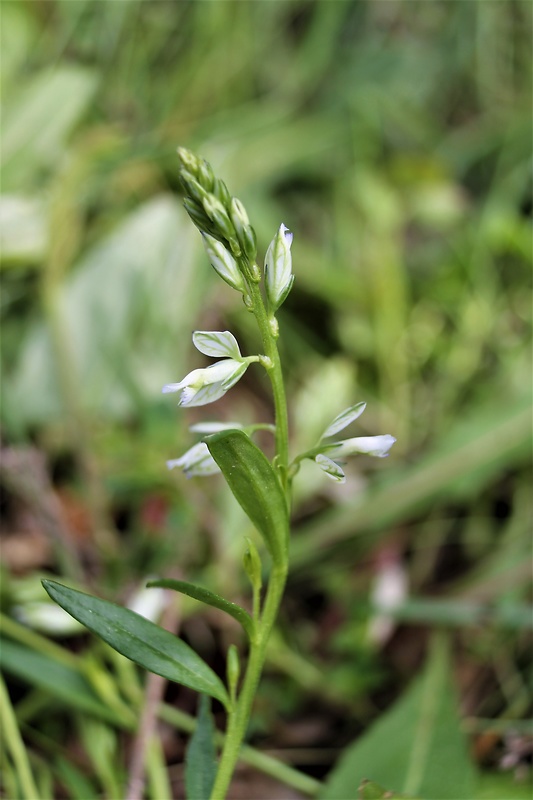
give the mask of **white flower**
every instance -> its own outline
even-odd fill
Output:
[[[394,437],[388,434],[365,437],[358,437],[345,440],[329,445],[324,446],[321,448],[328,457],[334,460],[357,454],[366,454],[377,457],[385,457],[389,455],[389,450],[396,441]]]
[[[204,476],[218,473],[220,470],[210,453],[207,446],[204,442],[199,442],[189,449],[184,455],[179,458],[167,461],[168,470],[177,467],[182,468],[187,477],[200,476]]]
[[[206,368],[194,370],[178,383],[164,385],[162,393],[180,392],[179,406],[201,406],[218,400],[240,379],[247,369],[249,361],[245,359],[239,361],[232,358],[228,358],[214,363]]]
[[[292,274],[292,259],[290,250],[293,239],[293,235],[286,226],[282,223],[276,235],[270,244],[265,257],[265,281],[266,291],[271,311],[275,312],[285,300],[292,286],[294,278]]]

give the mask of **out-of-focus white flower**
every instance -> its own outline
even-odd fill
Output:
[[[366,454],[377,457],[385,457],[389,455],[389,451],[396,440],[393,436],[387,434],[365,437],[357,437],[344,440],[324,447],[323,452],[333,459],[342,458],[357,454]]]
[[[183,455],[179,458],[167,461],[168,470],[176,467],[180,467],[188,477],[199,476],[204,476],[218,473],[220,470],[210,453],[207,446],[204,442],[199,442],[192,447]]]
[[[179,406],[199,406],[214,402],[222,397],[244,374],[249,364],[248,360],[239,361],[229,358],[217,362],[203,369],[196,369],[191,372],[179,383],[168,384],[163,387],[162,393],[180,392]]]
[[[290,250],[293,239],[293,235],[286,226],[282,223],[276,235],[268,247],[265,259],[265,286],[270,309],[273,313],[279,308],[286,298],[292,286],[294,278],[292,274],[292,259]]]
[[[365,454],[377,457],[387,457],[390,449],[397,439],[389,434],[365,437],[357,437],[330,443],[323,441],[341,431],[358,418],[364,412],[366,405],[363,401],[346,409],[335,418],[326,429],[318,446],[304,454],[299,458],[312,458],[323,471],[332,479],[341,483],[345,483],[345,474],[339,462],[343,463],[344,458],[357,454]]]

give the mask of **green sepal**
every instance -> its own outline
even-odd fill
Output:
[[[204,439],[212,456],[220,468],[230,488],[241,507],[262,536],[275,564],[286,564],[288,555],[288,544],[289,524],[286,500],[275,472],[265,455],[242,430],[230,430],[214,434]]]
[[[182,593],[194,599],[223,611],[230,615],[240,623],[250,640],[254,637],[254,623],[250,614],[240,606],[203,587],[191,583],[173,579],[157,579],[146,584],[150,588],[154,587],[174,590]]]
[[[218,699],[229,709],[230,699],[222,682],[209,666],[182,640],[136,613],[108,601],[66,587],[53,581],[43,580],[42,584],[50,597],[72,616],[122,654],[142,667],[156,674]]]

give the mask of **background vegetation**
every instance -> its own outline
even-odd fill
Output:
[[[398,440],[388,461],[354,461],[343,488],[303,469],[294,510],[293,572],[250,735],[252,744],[290,764],[299,774],[252,751],[234,786],[234,797],[351,797],[364,777],[394,790],[431,785],[383,768],[407,760],[396,748],[415,735],[420,686],[409,681],[418,671],[444,702],[430,717],[433,745],[416,762],[433,776],[445,750],[455,753],[456,774],[439,777],[443,797],[490,797],[528,797],[531,642],[530,586],[531,526],[531,6],[528,2],[308,1],[250,2],[2,0],[3,177],[0,210],[2,256],[2,373],[3,663],[10,696],[0,697],[8,743],[3,752],[3,797],[29,797],[35,780],[41,798],[121,797],[144,738],[137,731],[145,679],[120,657],[55,614],[38,581],[46,573],[121,603],[148,602],[141,590],[148,575],[182,576],[237,598],[248,596],[239,565],[247,523],[220,478],[187,481],[164,467],[194,442],[187,425],[210,418],[270,421],[270,399],[253,369],[216,408],[179,412],[159,390],[197,365],[189,337],[192,329],[234,330],[246,353],[257,347],[248,316],[234,293],[215,278],[181,203],[175,149],[179,143],[205,156],[247,208],[263,252],[282,220],[294,233],[295,288],[280,314],[295,452],[309,445],[338,411],[361,399],[369,404],[355,434],[392,433]],[[197,698],[181,687],[167,687],[155,734],[146,752],[148,798],[181,797],[183,753]],[[215,667],[238,632],[214,612],[153,593],[166,619]],[[376,598],[391,581],[407,590],[386,618],[376,610]],[[454,717],[452,693],[457,694],[461,723]]]

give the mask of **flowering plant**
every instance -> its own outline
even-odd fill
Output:
[[[343,411],[333,420],[314,447],[290,460],[287,404],[278,346],[279,329],[276,314],[294,284],[291,249],[294,234],[282,223],[267,250],[262,270],[257,262],[256,236],[241,201],[231,196],[224,182],[215,176],[210,165],[184,148],[179,148],[180,176],[185,195],[184,206],[201,234],[206,252],[215,271],[227,284],[242,294],[245,305],[255,316],[261,339],[262,353],[243,356],[236,338],[228,331],[195,331],[192,343],[202,354],[218,360],[207,367],[193,370],[180,381],[163,386],[163,393],[179,393],[178,406],[200,406],[217,401],[236,384],[253,362],[263,367],[271,383],[275,421],[244,427],[237,423],[200,423],[190,429],[204,437],[180,457],[167,461],[168,468],[180,467],[187,476],[207,476],[221,471],[232,493],[263,540],[270,564],[266,588],[263,594],[264,556],[248,538],[242,562],[252,588],[252,612],[204,588],[188,582],[165,579],[153,581],[148,585],[173,589],[229,613],[240,623],[247,640],[247,655],[241,659],[234,645],[228,649],[226,683],[183,641],[129,610],[47,580],[44,584],[47,591],[64,609],[124,655],[149,670],[220,701],[227,711],[227,728],[217,766],[210,755],[214,750],[212,725],[205,702],[201,703],[197,731],[189,749],[189,765],[204,776],[200,800],[225,798],[248,725],[270,637],[286,583],[289,563],[289,517],[292,483],[303,459],[311,459],[334,481],[345,482],[342,466],[347,456],[363,453],[381,458],[387,455],[395,440],[391,435],[367,436],[334,441],[330,440],[361,416],[366,406],[361,402]],[[275,455],[271,461],[251,438],[257,429],[269,429],[275,436]]]

